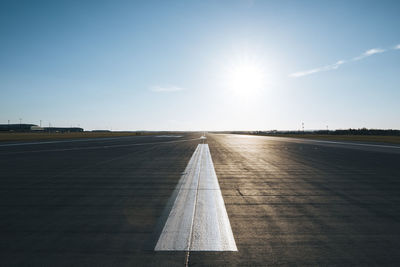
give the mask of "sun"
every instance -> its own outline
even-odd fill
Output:
[[[242,96],[247,96],[253,94],[262,89],[265,85],[265,76],[264,69],[260,65],[254,62],[247,60],[234,63],[228,68],[226,76],[226,82],[227,88],[237,95]]]

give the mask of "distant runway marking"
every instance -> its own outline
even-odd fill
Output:
[[[238,135],[236,136],[230,135],[227,137],[232,138],[238,137],[243,138],[264,137],[269,137],[279,139],[283,139],[289,141],[289,142],[294,140],[296,141],[300,141],[303,143],[309,143],[314,142],[321,143],[325,143],[349,145],[361,146],[374,147],[389,148],[400,149],[400,146],[396,145],[384,145],[374,144],[358,143],[354,143],[350,141],[349,142],[331,141],[325,140],[305,139],[293,137],[286,137],[268,136],[248,135]]]
[[[64,140],[48,141],[28,142],[16,143],[0,144],[0,147],[14,146],[33,145],[49,144],[60,143],[80,142],[91,141],[103,141],[119,139],[123,139],[130,138],[135,137],[133,138],[142,137],[152,137],[150,136],[121,136],[119,137],[97,138],[84,138],[80,139]]]
[[[312,143],[310,142],[322,143],[335,144],[352,145],[359,146],[374,147],[389,148],[400,149],[400,146],[394,145],[386,145],[372,144],[360,143],[346,142],[334,141],[322,140],[308,139],[304,139],[292,137],[276,137],[270,136],[274,138],[290,139],[298,141],[300,141],[303,143],[308,143],[306,142]]]
[[[183,136],[179,135],[158,135],[160,136],[156,136],[154,137],[161,138],[179,138]]]
[[[103,145],[87,147],[79,147],[60,149],[49,149],[37,150],[19,151],[2,153],[0,150],[0,154],[4,155],[15,154],[33,153],[46,152],[53,152],[70,151],[85,150],[104,149],[120,147],[142,146],[147,145],[154,145],[159,144],[176,143],[190,141],[200,140],[200,138],[195,138],[191,139],[176,140],[170,141],[157,142],[139,143],[130,144],[114,145]]]
[[[216,175],[213,164],[208,144],[199,144],[191,158],[181,179],[177,187],[179,190],[173,206],[168,217],[154,250],[157,251],[237,251],[236,245]]]
[[[310,141],[324,143],[341,144],[348,145],[365,146],[375,147],[390,148],[395,148],[400,149],[400,146],[392,145],[387,145],[369,144],[360,143],[342,142],[334,141],[316,140],[308,140]],[[301,140],[303,139],[299,139],[297,140]]]

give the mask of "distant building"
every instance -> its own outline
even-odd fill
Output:
[[[37,125],[31,124],[0,124],[0,132],[53,132],[61,133],[78,132],[83,132],[84,130],[83,128],[75,127],[41,127]]]
[[[39,131],[43,131],[43,128],[33,124],[0,124],[0,132],[26,132]]]
[[[34,126],[31,126],[31,131],[35,131],[42,132],[44,131],[44,128],[36,125],[32,125]]]
[[[44,131],[47,132],[65,133],[78,132],[83,132],[84,130],[83,128],[75,127],[44,127]]]

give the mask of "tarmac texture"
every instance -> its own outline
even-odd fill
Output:
[[[400,146],[365,145],[356,143],[326,142],[287,138],[213,134],[207,134],[207,140],[200,140],[201,133],[187,133],[180,136],[150,136],[39,143],[14,144],[0,143],[0,265],[5,266],[211,266],[274,266],[279,265],[400,266]],[[153,251],[169,212],[174,191],[197,145],[204,142],[208,143],[238,252]]]

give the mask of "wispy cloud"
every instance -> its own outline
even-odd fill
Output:
[[[352,60],[355,61],[360,60],[373,55],[382,53],[386,51],[387,50],[376,48],[372,48],[374,49],[370,49],[366,51],[362,54],[358,56],[353,58]]]
[[[354,61],[358,61],[367,57],[369,57],[373,55],[380,54],[392,49],[373,48],[366,51],[360,55],[349,60],[340,60],[333,64],[328,65],[308,70],[295,72],[296,73],[289,74],[289,77],[293,77],[296,78],[325,71],[333,70],[337,69],[342,65],[349,62]],[[399,50],[400,48],[400,44],[392,48],[395,50]]]
[[[177,86],[151,86],[150,89],[151,91],[156,92],[175,92],[184,90],[185,89]]]
[[[340,60],[336,62],[336,63],[312,69],[309,70],[296,72],[289,75],[291,77],[300,77],[316,73],[326,71],[333,70],[339,68],[339,66],[345,63],[347,61],[341,60]]]

